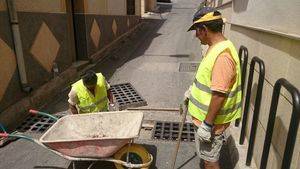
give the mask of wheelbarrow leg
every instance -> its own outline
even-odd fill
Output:
[[[76,168],[75,164],[76,166],[75,161],[70,162],[72,163],[72,165],[73,169],[77,169]],[[97,162],[92,162],[88,167],[87,169],[91,169],[91,167]]]
[[[91,167],[97,162],[92,162],[87,169],[91,169]]]
[[[72,165],[73,169],[76,169],[75,162],[75,161],[70,162],[72,163]]]
[[[131,140],[128,145],[128,150],[127,148],[128,152],[127,150],[126,160],[126,164],[127,163],[131,162],[129,160],[129,148],[130,148],[133,141]],[[129,169],[131,169],[130,167]]]

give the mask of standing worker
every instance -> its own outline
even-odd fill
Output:
[[[69,101],[69,107],[72,114],[90,113],[95,112],[108,111],[108,102],[113,105],[113,97],[110,91],[109,90],[110,86],[109,85],[106,81],[104,76],[100,73],[96,73],[90,70],[83,75],[82,79],[76,82],[72,85],[72,88],[69,94],[68,93],[69,98],[68,103]]]
[[[193,122],[197,129],[195,133],[197,153],[200,158],[204,160],[205,169],[220,169],[219,162],[220,151],[227,138],[225,132],[225,130],[229,127],[231,122],[241,117],[241,101],[242,97],[241,88],[241,75],[239,58],[236,50],[232,42],[226,39],[222,33],[223,24],[223,19],[220,12],[210,7],[203,7],[194,14],[193,24],[188,31],[192,30],[196,30],[196,37],[200,40],[202,45],[208,45],[209,47],[198,68],[194,82],[190,88],[190,92],[188,106],[188,113],[192,116]]]

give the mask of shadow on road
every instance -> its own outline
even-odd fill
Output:
[[[221,169],[233,169],[237,165],[239,158],[239,153],[237,148],[235,144],[234,138],[230,135],[228,139],[227,140],[226,144],[222,147],[221,151],[220,162]]]
[[[184,167],[184,166],[195,158],[197,158],[197,154],[195,152],[195,154],[182,164],[178,167],[176,168],[179,169],[180,169]]]
[[[120,45],[116,46],[114,50],[112,52],[108,53],[105,60],[97,64],[93,69],[96,72],[102,72],[107,79],[110,79],[117,69],[121,67],[126,63],[138,57],[142,56],[151,44],[153,39],[161,35],[162,34],[156,33],[166,20],[156,19],[143,19],[142,22],[142,26],[137,30],[130,36],[120,42]]]

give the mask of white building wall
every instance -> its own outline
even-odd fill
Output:
[[[225,34],[235,45],[237,49],[242,45],[246,46],[249,51],[248,71],[252,56],[257,56],[262,59],[265,63],[266,72],[263,91],[261,107],[254,151],[254,159],[259,169],[261,156],[263,148],[273,89],[275,82],[280,78],[285,78],[300,90],[300,33],[299,29],[300,25],[300,0],[283,1],[277,0],[237,0],[227,1],[215,1],[210,5],[218,8],[224,15],[228,21],[225,27]],[[292,109],[292,101],[291,97],[286,90],[282,89],[281,91],[273,135],[272,146],[271,146],[267,168],[272,169],[276,169],[281,167],[281,163],[283,156],[285,145]],[[296,169],[300,169],[300,136],[298,131],[297,139],[292,160],[291,168]],[[251,109],[253,109],[255,95],[254,94],[257,86],[258,72],[257,66],[254,76],[254,82],[252,89]],[[248,118],[247,137],[249,137],[250,128],[252,116],[251,112]],[[249,77],[247,73],[246,79]]]

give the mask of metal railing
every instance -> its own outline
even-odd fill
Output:
[[[244,93],[244,89],[245,83],[246,72],[248,60],[248,50],[245,46],[241,46],[239,50],[239,56],[241,63],[240,61],[242,72],[242,77],[241,81],[242,89],[242,93]]]
[[[299,123],[300,117],[300,94],[297,88],[290,84],[286,79],[282,78],[278,80],[277,80],[274,87],[273,91],[272,98],[269,115],[266,134],[264,144],[262,156],[261,160],[260,169],[266,169],[269,153],[272,137],[275,121],[280,93],[281,88],[282,86],[289,91],[289,92],[292,96],[292,102],[293,108],[290,123],[286,142],[285,147],[281,169],[286,169],[290,168],[291,161],[294,149]]]
[[[240,46],[239,52],[239,56],[241,68],[242,69],[241,72],[241,82],[242,92],[242,96],[244,96],[244,92],[245,80],[247,67],[248,61],[248,49],[244,46],[242,46],[244,45]],[[237,119],[235,122],[235,126],[238,127],[240,123],[240,119]]]
[[[251,160],[253,152],[254,141],[257,125],[259,114],[260,109],[262,92],[265,74],[265,66],[263,60],[262,60],[256,56],[252,58],[250,66],[249,75],[248,80],[246,97],[243,115],[242,125],[239,143],[243,145],[245,138],[245,134],[247,122],[250,106],[250,102],[252,90],[253,78],[255,66],[257,62],[259,66],[259,76],[256,94],[254,107],[253,114],[253,118],[252,122],[250,138],[249,143],[249,148],[247,153],[247,157]],[[249,161],[248,159],[246,165]]]

